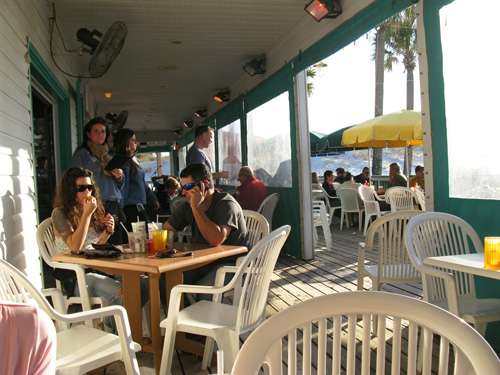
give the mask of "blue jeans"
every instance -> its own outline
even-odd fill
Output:
[[[122,275],[104,275],[100,273],[89,272],[85,275],[89,294],[90,297],[103,297],[108,299],[110,305],[118,305],[123,306],[123,297],[117,295],[119,290],[122,286]],[[145,305],[149,298],[149,289],[147,275],[141,275],[140,279],[141,297],[141,306]],[[111,316],[104,319],[104,323],[116,333],[116,327],[114,318]],[[75,285],[74,295],[79,297],[78,285]]]

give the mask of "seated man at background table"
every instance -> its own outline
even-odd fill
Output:
[[[395,162],[390,164],[389,175],[389,182],[388,186],[389,188],[397,186],[407,187],[407,178],[401,173],[399,164]],[[385,202],[380,202],[380,207],[381,211],[386,211],[390,210],[390,205]],[[380,187],[378,194],[385,194],[385,189]]]
[[[409,187],[415,187],[416,183],[423,190],[425,191],[424,169],[424,167],[418,164],[415,168],[415,176],[411,178],[409,183]]]
[[[343,184],[344,180],[344,177],[345,169],[341,167],[337,167],[339,168],[336,168],[336,173],[337,177],[333,180],[333,182],[337,182],[341,184]]]
[[[241,184],[240,186],[236,186],[236,190],[240,193],[236,199],[240,205],[242,209],[246,209],[256,211],[258,210],[261,204],[268,195],[268,192],[266,187],[261,181],[254,177],[253,170],[247,166],[243,166],[239,171],[239,180]]]
[[[241,207],[229,193],[215,191],[211,172],[204,163],[193,163],[180,172],[182,193],[189,200],[174,211],[171,217],[163,224],[163,228],[172,231],[179,231],[190,225],[192,229],[191,243],[208,244],[212,246],[229,245],[247,246],[248,239],[246,225]],[[213,285],[217,268],[226,265],[233,265],[237,256],[222,259],[202,267],[188,271],[183,274],[185,284]]]
[[[354,182],[364,185],[367,185],[369,182],[369,178],[370,172],[368,167],[364,167],[361,173],[361,174],[358,175],[354,177]]]

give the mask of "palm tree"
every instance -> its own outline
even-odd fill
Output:
[[[389,19],[385,35],[385,69],[391,71],[394,64],[402,63],[405,69],[407,76],[407,110],[414,110],[414,71],[416,67],[417,59],[417,44],[416,21],[416,15],[415,6],[410,6],[402,12]],[[411,167],[412,151],[412,147],[408,147],[408,162],[405,162],[405,168],[404,173],[407,174],[406,165]]]
[[[384,46],[385,42],[385,34],[388,21],[386,21],[376,27],[376,33],[374,41],[375,50],[372,57],[375,61],[375,74],[376,78],[375,93],[375,117],[379,116],[383,114],[384,81],[384,60],[385,50]],[[372,169],[372,175],[382,175],[382,162],[383,148],[373,148]]]
[[[312,82],[311,81],[316,77],[317,71],[313,68],[309,67],[306,71],[307,89],[307,93],[309,98],[312,95],[314,90],[314,86]]]

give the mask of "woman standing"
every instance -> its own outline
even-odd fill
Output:
[[[124,210],[127,222],[126,225],[128,230],[131,230],[131,223],[136,222],[138,217],[142,220],[146,219],[143,214],[143,211],[139,211],[137,207],[138,204],[145,206],[147,202],[151,203],[154,210],[158,210],[160,205],[156,196],[145,182],[145,174],[137,159],[134,156],[131,161],[124,170],[124,175],[125,183],[122,192],[122,198],[121,203]],[[132,130],[125,128],[118,131],[113,140],[113,148],[115,153],[128,156],[132,156],[135,152],[137,148],[137,142],[135,134]]]
[[[72,251],[90,250],[95,243],[101,244],[106,242],[113,233],[115,226],[114,220],[110,213],[106,214],[100,198],[99,190],[96,186],[91,172],[83,168],[71,167],[64,172],[57,189],[52,216],[52,224],[54,229],[56,253],[60,254]],[[123,294],[121,276],[117,275],[111,276],[102,274],[95,271],[91,271],[85,274],[90,297],[97,296],[108,298],[110,305],[123,305]],[[79,290],[73,270],[66,273],[56,276],[62,282],[67,294],[79,296]],[[147,300],[147,279],[141,280],[141,298],[144,305]],[[105,323],[110,329],[114,330],[114,321],[112,317],[107,317]]]
[[[103,203],[106,212],[111,214],[115,221],[115,234],[107,241],[114,244],[123,244],[121,225],[120,227],[119,222],[125,220],[124,214],[119,202],[123,198],[120,190],[124,184],[123,171],[120,169],[115,169],[111,171],[104,170],[106,166],[112,158],[109,152],[108,140],[110,133],[103,118],[94,118],[87,123],[84,129],[82,145],[75,151],[72,161],[72,166],[84,168],[92,172],[97,185],[99,188]]]

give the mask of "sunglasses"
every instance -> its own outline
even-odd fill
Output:
[[[85,190],[87,190],[91,193],[94,189],[94,185],[76,185],[76,191],[80,193],[85,192]]]
[[[186,191],[188,191],[192,189],[196,186],[199,186],[201,183],[201,181],[198,181],[194,183],[190,183],[183,185],[185,186],[181,186],[182,189]]]

